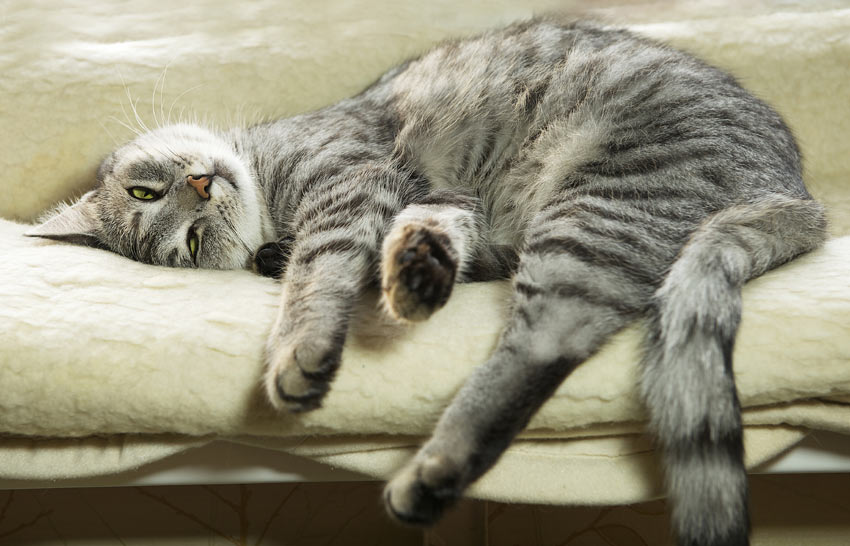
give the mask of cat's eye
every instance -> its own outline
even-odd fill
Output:
[[[196,259],[199,245],[199,239],[194,229],[190,229],[187,235],[187,245],[193,260]]]
[[[141,200],[157,200],[160,196],[158,193],[148,188],[137,186],[129,189],[128,193],[135,198]]]

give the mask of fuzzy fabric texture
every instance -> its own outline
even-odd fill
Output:
[[[188,271],[145,266],[102,251],[24,238],[24,224],[57,200],[71,198],[90,187],[99,159],[139,123],[130,101],[145,125],[195,116],[224,126],[316,108],[354,93],[398,61],[422,51],[441,38],[464,35],[564,5],[556,0],[426,3],[362,0],[355,2],[260,1],[236,8],[214,0],[177,7],[146,0],[105,5],[51,1],[34,6],[21,0],[0,6],[0,69],[4,75],[0,85],[0,191],[0,318],[0,434],[0,479],[64,479],[119,472],[218,438],[265,446],[384,478],[411,454],[469,372],[494,346],[508,302],[505,282],[459,286],[446,307],[425,323],[408,328],[391,325],[376,311],[374,298],[364,301],[339,374],[322,410],[298,416],[274,414],[260,394],[261,350],[279,299],[277,283],[243,272]],[[850,11],[835,1],[720,6],[717,2],[671,6],[630,2],[623,6],[595,8],[593,14],[683,47],[735,73],[747,87],[779,108],[801,141],[809,187],[829,208],[833,239],[822,249],[747,284],[743,317],[735,354],[736,377],[745,414],[748,465],[761,463],[800,439],[807,428],[850,432],[850,236],[850,161],[850,116],[843,91],[850,80]],[[479,497],[528,502],[635,502],[660,493],[651,442],[642,433],[643,410],[636,393],[639,324],[621,334],[567,380],[533,420],[527,433],[471,491]]]

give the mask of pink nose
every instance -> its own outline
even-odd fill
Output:
[[[194,188],[203,199],[208,199],[210,196],[206,189],[211,183],[211,177],[208,175],[189,175],[186,179],[188,184]]]

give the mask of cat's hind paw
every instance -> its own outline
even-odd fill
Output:
[[[457,267],[457,260],[452,251],[450,242],[447,236],[423,226],[407,225],[389,236],[384,246],[382,265],[382,298],[384,306],[394,318],[407,321],[419,321],[427,319],[431,314],[443,306],[449,298],[454,284]]]
[[[448,458],[432,454],[420,460],[414,459],[394,476],[384,489],[384,502],[387,512],[394,518],[403,523],[424,526],[433,524],[440,518],[446,509],[455,503],[461,494],[460,473]]]

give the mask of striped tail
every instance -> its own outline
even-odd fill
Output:
[[[741,316],[741,288],[746,281],[802,253],[817,247],[825,237],[825,222],[822,207],[814,201],[773,196],[760,202],[722,211],[703,224],[691,237],[653,298],[648,327],[641,390],[649,410],[651,426],[657,436],[664,461],[666,484],[672,507],[673,528],[681,546],[735,546],[748,544],[749,524],[747,504],[748,485],[743,456],[741,413],[732,371],[732,352]]]

